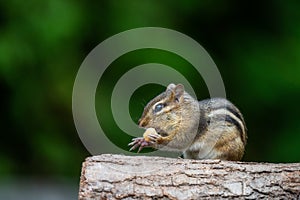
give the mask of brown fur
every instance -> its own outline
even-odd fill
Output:
[[[225,99],[217,98],[202,101],[198,102],[185,92],[183,85],[179,84],[178,85],[170,84],[164,93],[159,95],[149,102],[145,108],[141,118],[139,121],[139,126],[145,128],[154,128],[158,134],[156,139],[152,147],[156,148],[160,148],[171,151],[182,151],[185,158],[198,159],[212,159],[235,160],[240,160],[243,155],[247,137],[246,132],[245,123],[241,113],[234,105]],[[166,105],[157,114],[154,110],[155,106],[160,103]]]

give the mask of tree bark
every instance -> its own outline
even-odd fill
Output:
[[[300,199],[300,163],[279,164],[267,163],[237,162],[214,160],[194,160],[144,156],[129,156],[104,154],[99,156],[88,157],[83,164],[80,183],[79,200],[96,199],[190,199],[205,199],[210,198],[239,199],[243,198],[250,199],[268,198],[269,199]]]

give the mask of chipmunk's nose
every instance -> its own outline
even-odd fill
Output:
[[[143,118],[139,119],[138,123],[139,127],[143,127],[147,126],[147,125],[149,121],[147,118],[145,118],[141,119]]]

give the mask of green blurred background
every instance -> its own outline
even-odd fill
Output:
[[[71,186],[70,193],[77,192],[82,161],[89,155],[78,136],[72,119],[72,88],[77,71],[85,57],[94,47],[107,38],[119,32],[138,27],[153,26],[169,28],[182,32],[199,42],[208,52],[214,60],[222,74],[228,98],[240,108],[244,115],[247,124],[249,138],[244,161],[286,162],[300,162],[300,128],[299,113],[300,91],[300,0],[290,1],[239,1],[235,0],[221,1],[136,1],[77,1],[63,0],[27,1],[13,0],[11,1],[0,1],[0,78],[1,102],[0,179],[2,183],[13,182],[40,181],[49,180],[55,184],[62,183]],[[176,57],[164,56],[167,52],[143,50],[135,52],[138,56],[128,55],[112,64],[114,80],[118,77],[125,66],[153,61],[167,63],[176,68]],[[145,86],[138,90],[129,107],[135,121],[143,108],[139,98],[146,102],[163,89],[156,86]],[[194,76],[190,68],[182,71],[190,78],[199,98],[208,98],[207,90],[203,81]],[[103,83],[109,88],[114,84],[112,79],[102,79]],[[147,96],[140,97],[147,90]],[[106,126],[115,126],[112,122]]]

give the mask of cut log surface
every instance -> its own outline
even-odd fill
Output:
[[[277,164],[269,163],[237,162],[214,160],[199,160],[177,159],[161,157],[139,156],[130,156],[105,154],[98,156],[88,157],[83,164],[80,183],[79,200],[98,199],[192,199],[258,199],[262,198],[273,199],[300,199],[300,163]]]

